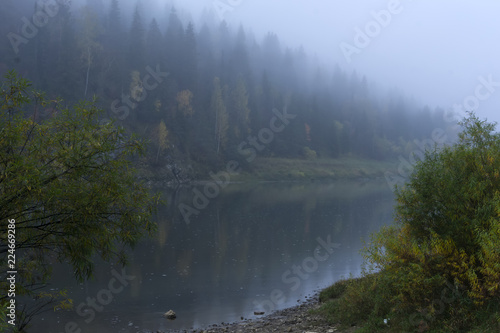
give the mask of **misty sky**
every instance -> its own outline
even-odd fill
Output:
[[[189,6],[197,16],[203,8],[223,3],[236,5],[224,13],[224,17],[233,27],[241,23],[254,31],[258,38],[269,31],[277,32],[283,44],[293,47],[304,46],[309,54],[317,53],[324,63],[338,64],[345,69],[355,69],[361,74],[366,74],[370,81],[374,81],[380,86],[400,89],[418,101],[434,107],[438,105],[446,109],[465,104],[476,108],[479,116],[500,122],[500,49],[498,37],[500,30],[500,1],[444,0],[403,0],[399,1],[359,0],[353,1],[322,0],[177,0],[180,7]],[[368,41],[357,35],[359,30],[365,33],[368,27],[370,36]],[[351,51],[350,57],[345,57],[340,47],[341,43]],[[477,88],[481,83],[480,77],[489,85]],[[348,44],[358,49],[349,48]],[[375,20],[378,14],[379,23]]]

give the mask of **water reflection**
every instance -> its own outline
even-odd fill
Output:
[[[253,317],[253,311],[268,311],[294,305],[305,296],[349,274],[359,274],[361,261],[357,252],[362,246],[361,238],[383,225],[391,222],[393,197],[385,182],[335,182],[326,184],[314,183],[250,183],[229,185],[198,215],[192,215],[188,225],[177,206],[182,203],[192,205],[194,188],[164,189],[163,195],[168,204],[158,210],[158,230],[153,239],[142,242],[131,254],[131,264],[126,269],[126,275],[135,277],[122,291],[112,294],[113,299],[102,307],[102,311],[95,311],[95,318],[88,323],[90,306],[79,307],[81,311],[47,315],[37,320],[37,332],[65,332],[65,324],[73,320],[83,332],[134,332],[189,328]],[[112,266],[102,263],[98,265],[96,280],[79,286],[71,282],[71,275],[62,267],[56,268],[56,286],[67,286],[76,306],[98,296],[100,291],[107,286],[113,277]],[[177,313],[177,320],[170,322],[161,316],[171,308]]]

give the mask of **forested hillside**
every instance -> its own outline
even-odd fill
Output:
[[[49,98],[60,96],[68,103],[97,96],[108,118],[150,140],[148,161],[151,166],[164,166],[171,158],[214,167],[228,160],[249,161],[254,154],[265,157],[306,158],[333,158],[351,156],[373,159],[395,159],[400,154],[408,155],[416,146],[413,140],[429,138],[433,129],[444,126],[443,110],[420,106],[399,92],[382,92],[362,74],[343,70],[339,65],[330,68],[300,47],[283,45],[276,34],[270,33],[261,38],[242,26],[230,26],[209,10],[194,20],[180,8],[167,5],[150,17],[147,1],[139,2],[131,14],[118,0],[106,1],[92,0],[81,6],[64,1],[26,2],[7,0],[0,14],[0,32],[3,37],[0,46],[0,75],[12,68],[34,83],[37,88],[47,91]],[[51,108],[46,108],[42,116],[50,116]],[[325,39],[335,31],[325,32]]]

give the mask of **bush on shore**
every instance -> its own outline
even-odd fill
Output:
[[[372,235],[370,244],[362,251],[366,262],[362,278],[340,282],[322,293],[322,299],[326,301],[321,310],[330,319],[347,325],[362,324],[365,331],[424,332],[469,332],[475,328],[481,331],[499,330],[500,323],[500,135],[495,132],[495,124],[480,120],[471,112],[461,123],[463,129],[456,144],[442,149],[427,152],[423,161],[418,163],[409,181],[404,187],[396,189],[395,224]]]

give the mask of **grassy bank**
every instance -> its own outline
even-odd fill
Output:
[[[288,180],[295,181],[331,179],[377,178],[378,177],[384,177],[385,171],[393,171],[398,166],[394,162],[371,160],[349,157],[345,157],[337,159],[316,159],[312,160],[296,159],[272,158],[258,158],[249,165],[247,169],[231,179],[237,181],[261,180],[270,181],[284,181]]]
[[[370,241],[361,252],[365,260],[364,275],[360,278],[341,281],[323,291],[321,298],[323,305],[319,311],[330,321],[339,322],[347,326],[363,327],[358,332],[500,332],[500,135],[495,129],[495,125],[479,119],[472,112],[461,124],[463,129],[456,144],[428,153],[423,161],[417,164],[406,185],[395,192],[394,224],[384,227],[370,237]]]
[[[482,333],[489,332],[500,332],[500,304],[496,301],[486,302],[480,306],[474,306],[473,311],[456,311],[460,308],[468,308],[466,291],[444,290],[442,296],[432,301],[436,304],[435,312],[417,311],[410,313],[404,313],[402,308],[400,314],[392,309],[394,317],[387,313],[388,309],[386,298],[388,290],[384,288],[385,284],[379,280],[383,277],[379,274],[372,274],[357,278],[341,280],[321,292],[319,298],[321,306],[311,313],[320,315],[330,324],[340,324],[341,330],[357,326],[356,332],[385,332],[389,333],[402,332],[424,332],[433,333],[456,332]]]
[[[311,160],[299,159],[271,158],[258,158],[245,166],[239,174],[231,176],[230,182],[263,181],[297,181],[328,180],[374,178],[383,178],[386,171],[396,172],[397,166],[396,161],[382,161],[365,159],[353,157],[344,157],[336,159],[315,159]],[[228,164],[222,164],[218,166],[199,165],[192,163],[180,163],[181,177],[194,181],[211,181],[210,174],[215,174],[226,171]],[[140,178],[157,182],[175,182],[172,172],[165,167],[152,167],[144,161],[138,164],[138,169]]]

